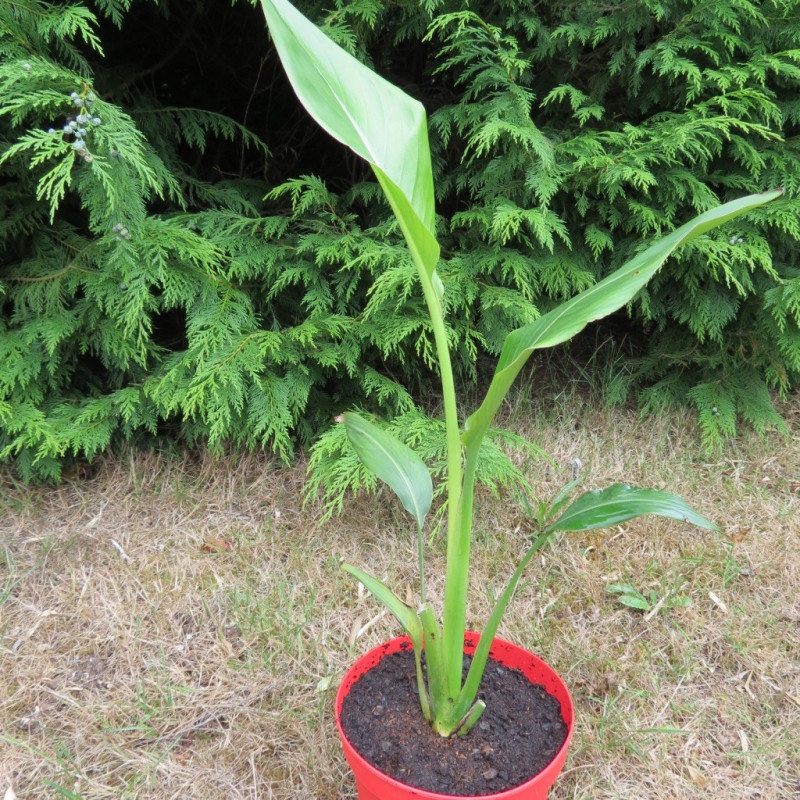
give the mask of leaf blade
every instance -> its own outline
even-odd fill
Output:
[[[421,651],[423,640],[423,632],[422,625],[418,616],[411,608],[400,600],[384,583],[358,568],[345,562],[341,568],[362,583],[376,599],[384,605],[401,624],[411,640],[415,650]]]
[[[640,597],[633,595],[620,595],[616,598],[621,604],[634,609],[644,611],[646,612],[650,610],[651,605],[646,598]]]
[[[262,0],[262,6],[275,45],[293,88],[303,106],[321,127],[364,159],[373,167],[407,239],[420,254],[428,276],[432,279],[440,248],[435,237],[435,203],[426,112],[421,103],[373,72],[332,41],[286,0]]]
[[[612,526],[643,515],[652,514],[690,523],[698,527],[710,530],[719,530],[715,524],[698,513],[678,495],[660,490],[636,488],[622,484],[615,484],[601,491],[586,492],[578,497],[564,512],[559,518],[549,525],[546,530],[550,532],[560,531],[571,532],[583,531]]]
[[[656,242],[600,282],[590,287],[528,325],[511,332],[506,338],[494,375],[481,406],[467,419],[461,441],[469,448],[477,445],[486,433],[492,420],[516,377],[533,351],[565,342],[591,322],[603,318],[628,303],[656,272],[677,247],[752,209],[780,197],[784,190],[774,190],[737,199],[700,214],[664,238]]]
[[[431,476],[424,462],[417,453],[383,429],[354,412],[344,414],[344,422],[349,441],[364,465],[395,492],[404,507],[417,521],[419,529],[423,528],[425,518],[432,504],[433,492]]]

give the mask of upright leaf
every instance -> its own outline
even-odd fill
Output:
[[[551,347],[569,340],[589,323],[603,318],[623,307],[649,280],[677,247],[711,230],[749,210],[774,200],[782,194],[782,190],[774,190],[734,200],[705,212],[647,248],[612,274],[530,324],[512,332],[506,338],[492,381],[482,404],[467,420],[462,440],[469,448],[478,445],[516,377],[534,350]]]

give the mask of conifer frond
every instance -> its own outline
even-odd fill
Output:
[[[331,144],[321,142],[273,75],[259,8],[246,0],[202,5],[202,26],[194,18],[194,4],[134,4],[129,0],[16,0],[0,4],[0,411],[0,458],[13,460],[26,479],[56,479],[64,461],[166,431],[181,442],[271,449],[286,458],[331,425],[333,417],[353,404],[404,421],[408,435],[427,441],[411,417],[413,401],[428,391],[434,346],[403,241],[377,183]],[[326,7],[298,0],[345,47],[422,101],[429,112],[448,333],[461,380],[474,380],[478,359],[494,356],[505,334],[601,278],[638,251],[647,238],[735,196],[783,185],[785,197],[682,249],[628,308],[630,335],[642,346],[619,380],[636,392],[644,409],[670,402],[693,403],[708,446],[715,446],[743,421],[759,430],[778,425],[765,392],[784,394],[800,383],[800,288],[797,264],[800,218],[800,0],[600,4],[584,0],[569,4],[498,3],[456,11],[441,0],[394,4],[381,0],[355,0]],[[245,40],[227,45],[207,40],[209,19],[235,20]],[[137,66],[125,43],[152,41],[165,49]],[[363,486],[364,477],[346,460],[337,486]],[[320,448],[337,448],[335,427]]]

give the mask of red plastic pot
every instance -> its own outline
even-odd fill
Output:
[[[566,739],[554,758],[545,769],[524,783],[502,792],[478,796],[450,795],[411,787],[385,774],[363,758],[348,741],[341,726],[340,716],[344,699],[356,681],[388,655],[410,647],[410,640],[404,635],[391,640],[371,650],[357,661],[345,675],[336,695],[335,708],[336,721],[346,758],[355,776],[359,800],[406,800],[422,798],[432,800],[547,800],[548,792],[563,767],[574,726],[574,708],[568,689],[557,673],[538,657],[518,646],[498,638],[494,639],[490,653],[492,659],[506,666],[520,670],[532,683],[540,684],[559,701],[563,718],[568,730]],[[473,654],[480,635],[469,631],[465,638],[464,653]]]

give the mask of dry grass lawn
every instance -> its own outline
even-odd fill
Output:
[[[320,525],[320,508],[302,505],[303,463],[289,469],[255,456],[237,461],[188,456],[180,461],[142,454],[99,462],[91,475],[77,475],[56,488],[26,489],[6,474],[0,480],[0,797],[31,798],[165,800],[169,798],[330,800],[355,796],[332,721],[333,691],[352,658],[399,630],[336,566],[343,556],[402,587],[415,584],[414,543],[396,508],[370,496],[354,500],[343,517]],[[533,462],[525,466],[545,498],[566,480],[571,459],[582,459],[590,488],[621,481],[679,491],[724,527],[721,534],[704,533],[662,520],[637,521],[608,532],[566,536],[532,566],[500,633],[541,653],[570,684],[577,708],[577,730],[567,767],[550,800],[692,800],[787,800],[800,795],[800,399],[785,410],[792,428],[790,437],[742,438],[711,459],[700,452],[697,431],[687,415],[640,421],[633,412],[600,408],[575,396],[554,409],[512,414],[511,424],[553,453],[560,468]],[[470,623],[479,626],[530,533],[530,526],[505,498],[482,497],[476,538]],[[653,613],[625,608],[606,586],[628,581],[653,602]],[[436,539],[430,561],[432,595],[440,597],[443,543]]]

